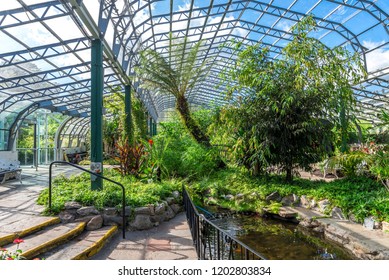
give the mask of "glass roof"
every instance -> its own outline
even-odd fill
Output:
[[[105,93],[109,94],[109,86],[129,84],[138,60],[139,51],[150,47],[166,54],[168,50],[169,33],[176,37],[189,37],[188,47],[197,40],[203,40],[201,58],[208,58],[211,66],[206,78],[186,95],[193,106],[211,106],[224,103],[223,86],[215,87],[219,82],[219,74],[234,58],[229,50],[219,46],[230,39],[241,40],[245,45],[260,42],[270,48],[270,53],[275,60],[279,57],[282,48],[292,40],[291,27],[308,14],[314,15],[319,27],[311,36],[317,38],[330,47],[342,46],[353,52],[358,52],[364,60],[369,77],[359,85],[354,85],[355,96],[363,119],[372,120],[380,110],[388,108],[389,77],[389,2],[385,0],[260,0],[256,1],[212,0],[207,1],[193,0],[150,0],[146,1],[130,0],[8,0],[1,3],[0,10],[0,97],[0,115],[4,118],[31,107],[44,108],[74,117],[88,118],[90,114],[90,73],[91,39],[102,38],[104,42],[104,75]],[[162,119],[175,105],[174,98],[141,89],[136,81],[133,86],[137,95],[155,120]]]

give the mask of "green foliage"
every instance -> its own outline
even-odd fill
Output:
[[[212,172],[218,167],[218,154],[216,150],[211,148],[207,148],[197,143],[188,133],[182,123],[174,119],[172,122],[160,123],[159,133],[153,139],[154,141],[152,153],[152,162],[158,166],[164,177],[173,177],[177,176],[181,177],[192,178],[203,176]]]
[[[131,135],[127,135],[125,127],[126,121],[124,94],[117,89],[112,89],[112,94],[104,97],[104,106],[106,109],[109,116],[104,118],[103,128],[104,146],[106,152],[112,157],[115,153],[117,142],[121,142],[125,139],[128,139],[130,144],[135,142],[145,140],[147,136],[147,122],[145,109],[140,101],[136,97],[132,96],[131,101],[131,118],[132,122],[130,126]]]
[[[224,74],[225,81],[229,83],[228,91],[229,95],[241,91],[246,91],[234,104],[222,109],[217,128],[229,134],[224,142],[230,147],[238,163],[252,170],[256,174],[270,165],[275,165],[286,173],[287,180],[291,181],[293,168],[298,167],[309,169],[310,164],[318,161],[330,152],[335,137],[333,131],[334,126],[340,132],[340,144],[345,141],[355,102],[351,85],[361,80],[364,72],[361,60],[358,54],[352,55],[343,48],[330,49],[316,39],[307,36],[315,27],[314,17],[306,17],[292,29],[294,38],[282,51],[282,58],[274,60],[270,57],[269,50],[259,44],[243,48],[241,43],[232,42],[231,47],[235,49],[237,57],[235,65]]]
[[[361,175],[368,170],[367,166],[370,161],[370,156],[362,151],[356,150],[357,151],[352,151],[348,153],[342,153],[338,155],[331,157],[329,161],[328,167],[331,169],[340,168],[342,172],[345,176],[352,176]]]
[[[211,196],[217,200],[218,205],[240,211],[239,203],[235,201],[226,201],[223,195],[230,194],[235,195],[239,193],[243,194],[246,201],[250,201],[250,210],[255,211],[266,206],[265,197],[276,190],[283,196],[291,194],[295,194],[299,196],[305,195],[309,198],[319,201],[325,199],[329,199],[332,205],[340,207],[346,215],[353,214],[358,221],[362,222],[365,217],[372,215],[381,220],[389,221],[389,194],[384,187],[373,179],[365,177],[350,177],[330,182],[320,181],[313,181],[302,179],[296,179],[291,183],[285,184],[285,181],[279,176],[252,177],[245,171],[236,168],[216,172],[198,181],[192,182],[189,189],[199,204],[206,196]]]
[[[114,184],[106,182],[102,191],[93,191],[90,187],[90,175],[85,173],[78,176],[73,176],[69,178],[61,177],[56,177],[53,183],[52,203],[53,213],[59,213],[63,208],[66,201],[76,201],[85,206],[94,206],[98,209],[102,209],[105,207],[115,207],[120,208],[122,204],[121,200],[122,196],[121,188]],[[122,183],[125,187],[126,205],[136,206],[143,206],[160,202],[170,195],[175,190],[180,190],[182,186],[181,182],[177,180],[172,180],[161,182],[156,182],[145,184],[131,176],[122,177],[118,172],[114,170],[106,169],[104,175],[113,180]],[[38,200],[38,204],[43,205],[48,205],[48,189],[44,189],[39,196]]]

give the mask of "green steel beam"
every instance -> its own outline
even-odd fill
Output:
[[[102,174],[103,172],[103,137],[102,133],[103,111],[103,62],[103,45],[101,39],[92,39],[91,60],[91,142],[91,171]],[[103,188],[103,183],[102,179],[95,176],[91,176],[91,190],[99,190]]]
[[[131,110],[132,110],[131,91],[131,85],[125,85],[125,131],[127,138],[128,136],[128,141],[129,145],[132,145],[133,141],[133,137],[132,118],[132,114]]]

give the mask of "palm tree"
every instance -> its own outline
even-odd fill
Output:
[[[198,58],[201,42],[193,43],[189,50],[187,50],[188,43],[187,38],[179,41],[170,37],[169,46],[169,51],[166,57],[154,50],[150,49],[144,50],[140,52],[140,59],[139,64],[135,69],[138,76],[142,82],[142,87],[154,91],[167,95],[173,95],[176,99],[176,108],[185,126],[196,141],[206,147],[210,147],[210,139],[201,129],[197,122],[193,118],[189,106],[188,101],[185,95],[188,92],[204,77],[208,69],[205,60],[198,64]]]

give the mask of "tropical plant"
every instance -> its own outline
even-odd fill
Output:
[[[176,100],[176,109],[180,116],[183,123],[195,140],[206,147],[210,147],[210,139],[200,127],[193,117],[189,105],[186,94],[192,90],[195,86],[205,75],[207,71],[207,60],[199,60],[198,57],[200,53],[201,41],[194,43],[189,42],[187,37],[181,41],[171,36],[169,43],[169,51],[166,57],[162,54],[152,49],[147,49],[140,52],[140,57],[139,64],[135,69],[138,76],[142,82],[141,86],[146,89],[156,92],[159,94],[174,96]]]
[[[338,47],[331,50],[318,40],[307,35],[314,30],[316,23],[312,16],[305,18],[291,29],[295,38],[282,50],[282,55],[278,60],[271,59],[269,48],[263,48],[261,44],[245,47],[240,43],[232,42],[231,47],[235,49],[237,57],[233,66],[224,73],[224,80],[229,83],[227,92],[231,97],[233,93],[245,91],[236,103],[225,108],[224,119],[220,124],[227,124],[232,135],[228,138],[233,140],[234,148],[238,154],[243,156],[243,163],[253,169],[263,169],[269,165],[276,165],[286,172],[287,181],[292,181],[292,170],[297,167],[309,169],[311,163],[317,162],[332,151],[331,147],[334,140],[333,128],[342,131],[341,142],[343,142],[350,123],[355,102],[351,85],[359,82],[363,76],[364,72],[361,60],[358,54],[352,55],[346,50]]]
[[[148,157],[148,154],[146,150],[145,145],[141,142],[130,145],[126,137],[123,141],[119,141],[115,144],[118,154],[115,158],[115,160],[119,161],[120,165],[119,170],[122,176],[131,175],[139,176],[142,172]]]

